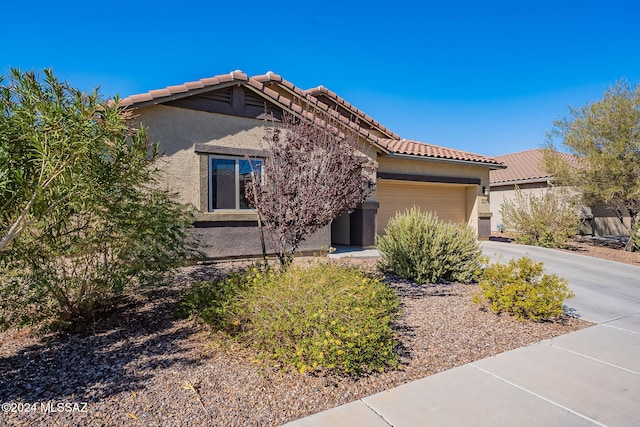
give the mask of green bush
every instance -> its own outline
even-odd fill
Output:
[[[244,273],[234,272],[224,280],[216,281],[202,281],[187,290],[178,303],[178,315],[192,319],[199,319],[210,325],[216,330],[234,332],[237,326],[233,324],[238,308],[237,299],[238,295],[247,290],[249,286]]]
[[[253,267],[242,275],[234,275],[231,279],[217,284],[202,284],[187,298],[190,302],[183,305],[218,329],[225,329],[238,340],[244,342],[259,353],[259,359],[270,365],[292,367],[302,373],[320,370],[356,375],[398,367],[398,355],[393,351],[397,343],[391,326],[398,309],[398,297],[386,284],[355,269],[319,262],[307,267],[292,265],[284,272],[278,273],[268,268]],[[202,308],[202,303],[211,298],[208,306]],[[201,308],[190,309],[190,304]]]
[[[420,283],[434,283],[441,280],[450,281],[470,282],[474,279],[480,268],[480,249],[474,231],[469,227],[443,222],[430,213],[423,214],[419,208],[414,207],[404,213],[399,213],[389,221],[384,236],[379,236],[377,243],[382,259],[380,266],[382,270],[392,272],[398,276],[416,281]]]
[[[37,326],[61,328],[80,326],[94,319],[97,312],[110,309],[115,296],[127,292],[138,292],[140,286],[157,286],[171,277],[171,272],[189,256],[198,256],[188,231],[193,221],[192,213],[172,194],[159,188],[158,146],[150,142],[145,128],[136,126],[131,111],[121,109],[117,104],[104,101],[97,91],[86,93],[59,81],[49,69],[40,78],[36,73],[13,70],[0,85],[0,329],[24,326]]]
[[[479,285],[482,293],[474,296],[474,301],[480,303],[483,297],[489,302],[492,310],[496,313],[506,312],[512,314],[519,320],[530,319],[536,321],[547,320],[564,314],[563,306],[564,300],[573,298],[574,294],[569,290],[567,281],[553,274],[543,274],[543,263],[534,263],[529,257],[524,257],[517,260],[511,260],[507,265],[499,263],[488,266],[484,271],[479,281]]]
[[[524,244],[545,247],[563,247],[579,232],[581,220],[577,210],[573,204],[567,202],[557,190],[548,190],[539,195],[525,194],[517,187],[515,197],[505,200],[501,206],[500,210],[506,230],[516,232],[516,242]]]

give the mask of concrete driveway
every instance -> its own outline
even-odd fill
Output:
[[[571,288],[576,296],[567,302],[566,306],[582,319],[596,323],[602,323],[630,315],[640,313],[640,266],[636,266],[594,258],[556,250],[494,241],[485,241],[480,244],[485,255],[489,256],[491,262],[498,262],[507,263],[510,259],[525,256],[544,263],[544,269],[546,273],[552,273],[568,280]]]

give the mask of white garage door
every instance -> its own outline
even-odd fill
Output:
[[[383,234],[388,221],[399,212],[403,212],[415,205],[419,207],[424,212],[434,212],[441,220],[464,224],[467,224],[466,193],[466,187],[461,185],[424,183],[379,179],[377,182],[376,197],[380,205],[377,215],[377,234]]]

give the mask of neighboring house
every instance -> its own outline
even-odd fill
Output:
[[[514,196],[517,185],[523,193],[538,195],[549,189],[552,176],[545,171],[543,159],[543,152],[541,148],[499,156],[494,159],[508,167],[506,169],[494,170],[490,171],[490,200],[492,216],[490,229],[494,232],[500,230],[503,224],[500,209],[504,200]],[[594,206],[583,206],[579,208],[584,219],[581,233],[602,237],[607,236],[629,236],[630,217],[625,210],[612,209]],[[575,162],[575,156],[565,153],[561,153],[565,160],[571,162]]]
[[[150,139],[159,144],[162,155],[160,166],[166,188],[178,193],[181,201],[192,204],[197,210],[194,232],[201,244],[201,248],[208,258],[256,255],[261,253],[256,214],[244,200],[242,177],[248,165],[248,157],[258,159],[264,156],[262,141],[266,114],[280,118],[284,112],[300,117],[318,111],[326,111],[357,132],[363,145],[362,154],[376,165],[375,185],[369,199],[351,213],[336,219],[330,227],[326,227],[307,239],[300,250],[311,251],[337,244],[364,247],[375,247],[375,235],[383,233],[388,220],[396,213],[416,205],[427,211],[434,211],[441,219],[472,226],[481,238],[490,236],[490,211],[486,195],[489,184],[489,170],[504,168],[498,161],[484,156],[402,139],[398,135],[324,87],[302,90],[274,73],[250,77],[238,70],[230,73],[127,97],[121,100],[121,106],[135,109],[140,122],[149,128]]]

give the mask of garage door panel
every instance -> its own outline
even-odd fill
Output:
[[[423,212],[432,211],[442,220],[466,224],[466,190],[465,186],[443,185],[437,185],[425,183],[418,183],[399,181],[378,180],[376,193],[376,197],[380,205],[378,212],[378,235],[383,233],[388,221],[398,212],[402,212],[414,206],[420,207]]]

